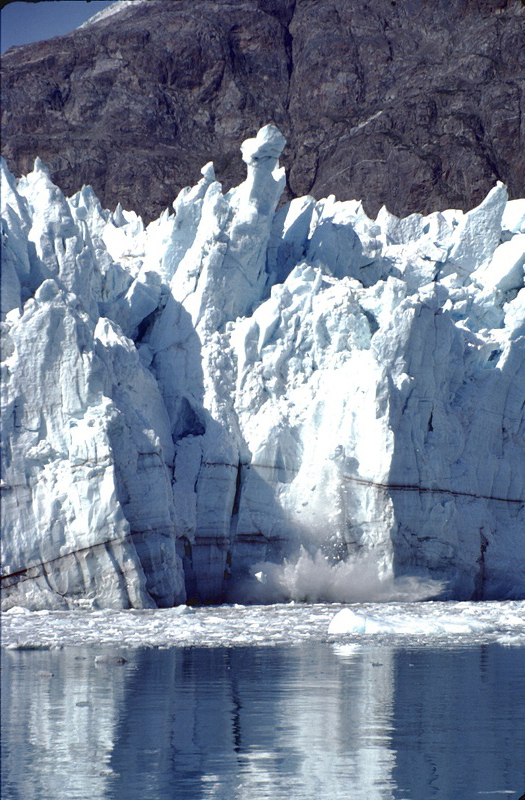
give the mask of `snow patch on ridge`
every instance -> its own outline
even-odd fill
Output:
[[[107,19],[115,14],[120,12],[131,6],[146,2],[151,0],[117,0],[106,8],[95,14],[79,26],[77,29],[81,29]]]

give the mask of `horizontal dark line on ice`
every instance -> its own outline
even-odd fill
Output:
[[[402,491],[435,494],[444,494],[452,496],[467,497],[475,499],[482,499],[519,505],[525,505],[525,500],[521,499],[507,498],[503,497],[449,489],[436,487],[424,487],[414,484],[404,484],[382,483],[346,475],[342,475],[344,480],[361,485],[380,489],[386,491]]]
[[[344,480],[363,486],[379,489],[385,491],[393,491],[416,492],[420,494],[442,494],[457,497],[468,497],[474,499],[480,499],[522,506],[525,505],[525,500],[488,495],[442,488],[424,487],[413,484],[400,484],[382,483],[346,475],[342,475]],[[120,543],[136,535],[141,535],[147,537],[147,532],[141,531],[133,531],[121,539],[112,539],[97,543],[63,554],[44,562],[39,562],[22,569],[9,573],[0,576],[0,581],[16,578],[23,580],[35,579],[42,576],[42,571],[48,566],[65,558],[89,552],[97,548],[106,546],[115,543]],[[225,463],[217,464],[209,461],[207,466],[222,466],[231,467],[235,465]],[[239,541],[250,541],[253,534],[239,536]],[[5,585],[0,588],[8,588],[20,581],[13,581],[13,583]],[[37,570],[40,574],[32,575],[27,575],[32,570]],[[256,541],[262,536],[255,534]],[[195,542],[197,546],[206,542]],[[263,465],[251,464],[250,466],[265,466]]]
[[[140,535],[147,539],[149,531],[132,531],[120,538],[109,539],[67,552],[45,561],[35,563],[15,571],[0,575],[0,581],[19,578],[11,583],[0,586],[0,590],[9,588],[22,581],[40,578],[46,574],[46,568],[51,565],[66,558],[83,554],[87,554],[96,549],[113,544],[119,544],[129,541],[132,537]],[[270,541],[260,532],[239,535],[236,539],[239,544],[253,544]],[[195,547],[217,544],[217,538],[212,536],[201,536],[197,542],[192,542],[190,546]],[[280,541],[280,537],[272,537],[271,542]],[[38,574],[31,575],[27,574],[34,569]],[[225,546],[229,543],[224,541]],[[179,539],[184,540],[185,536]]]

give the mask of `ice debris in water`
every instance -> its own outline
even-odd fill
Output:
[[[270,124],[241,146],[248,178],[225,194],[209,163],[196,187],[183,189],[170,210],[146,227],[134,211],[103,209],[90,186],[66,199],[38,158],[34,170],[17,182],[2,163],[2,602],[4,608],[148,608],[231,599],[418,599],[433,591],[455,598],[524,597],[525,387],[525,200],[508,201],[506,188],[498,183],[479,206],[466,213],[452,210],[398,219],[384,208],[371,220],[358,201],[298,198],[278,208],[286,177],[278,159],[286,141]]]
[[[108,663],[118,655],[113,648],[122,649],[124,657],[126,648],[187,646],[206,647],[266,646],[314,641],[329,642],[340,647],[358,646],[371,638],[378,643],[402,642],[403,646],[465,646],[486,643],[523,647],[525,643],[525,601],[471,603],[432,602],[419,603],[357,604],[352,605],[295,603],[272,605],[228,605],[194,608],[183,606],[171,609],[113,611],[51,611],[43,616],[38,612],[23,614],[6,614],[3,619],[2,644],[10,651],[44,648],[52,649],[72,646],[110,648],[99,661]]]

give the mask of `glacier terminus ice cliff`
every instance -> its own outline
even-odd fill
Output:
[[[286,179],[278,160],[286,141],[271,124],[241,146],[247,180],[224,195],[210,162],[197,186],[182,190],[169,211],[146,227],[134,212],[104,210],[89,186],[66,199],[37,158],[33,172],[16,181],[2,164],[2,605],[33,608],[164,607],[186,602],[386,599],[438,593],[442,599],[525,598],[525,200],[508,201],[505,185],[497,184],[477,208],[396,218],[384,207],[372,221],[359,202],[303,197],[278,207]]]

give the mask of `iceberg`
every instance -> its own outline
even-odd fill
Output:
[[[268,125],[241,146],[248,177],[240,186],[224,193],[209,163],[196,187],[184,189],[160,218],[145,227],[135,212],[103,210],[90,186],[66,199],[38,158],[31,173],[16,181],[2,165],[2,608],[147,608],[229,601],[408,599],[438,594],[445,599],[525,598],[525,200],[508,201],[505,185],[497,184],[481,204],[467,213],[451,210],[399,219],[383,208],[372,221],[359,202],[297,198],[279,207],[286,177],[278,161],[286,142],[276,126]]]

